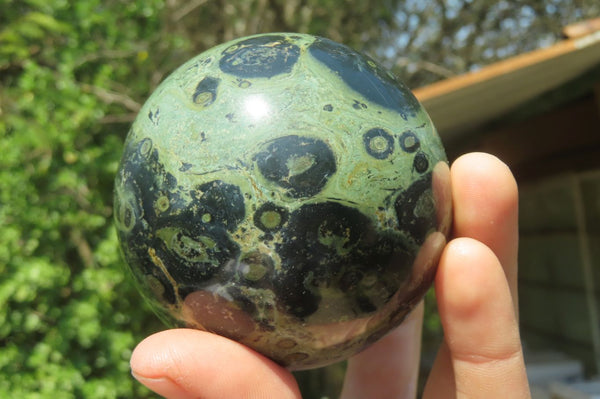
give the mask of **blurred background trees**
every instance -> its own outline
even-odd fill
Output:
[[[130,377],[128,361],[134,345],[146,335],[163,328],[141,302],[123,270],[112,223],[112,185],[126,133],[142,102],[165,76],[188,58],[215,44],[247,34],[274,31],[297,31],[326,36],[366,52],[393,70],[413,88],[557,41],[565,24],[600,15],[600,4],[595,0],[502,1],[492,0],[356,0],[159,0],[137,1],[113,0],[0,0],[0,229],[0,397],[71,398],[153,397]],[[306,397],[336,396],[343,367],[299,375]],[[439,327],[434,314],[428,314],[428,332],[434,336]]]

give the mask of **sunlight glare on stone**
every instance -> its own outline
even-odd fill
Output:
[[[247,97],[244,101],[243,107],[245,111],[252,119],[257,120],[262,119],[268,115],[270,111],[270,107],[268,102],[260,95],[253,95]]]

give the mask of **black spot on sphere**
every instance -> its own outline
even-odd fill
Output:
[[[328,112],[332,112],[333,110],[333,106],[331,104],[327,104],[323,106],[323,110]]]
[[[175,189],[167,192],[170,200],[168,208],[158,214],[154,208],[156,203],[149,203],[148,198],[155,198],[165,192],[159,189],[164,186],[155,180],[153,186],[136,185],[142,198],[146,198],[143,203],[145,223],[139,223],[141,230],[135,234],[130,234],[127,238],[129,247],[138,249],[136,257],[140,259],[150,258],[154,263],[159,259],[172,277],[182,284],[195,284],[208,280],[223,266],[239,256],[239,247],[230,239],[227,229],[233,230],[244,217],[245,212],[243,198],[238,187],[218,180],[200,185],[192,192],[191,199]],[[148,253],[148,248],[152,248],[155,252],[154,256]]]
[[[158,294],[161,299],[166,302],[172,304],[176,304],[176,287],[173,287],[168,279],[153,263],[148,260],[144,260],[142,264],[141,270],[136,271],[138,272],[143,271],[144,274],[135,277],[139,279],[141,277],[140,283],[149,287],[154,294]]]
[[[239,248],[222,228],[210,226],[195,225],[193,230],[186,228],[162,238],[156,246],[156,255],[160,258],[172,277],[180,284],[194,286],[200,289],[199,285],[210,279],[224,267],[229,262],[238,258],[240,252]]]
[[[309,316],[317,310],[321,297],[317,288],[322,283],[336,281],[335,275],[343,271],[344,266],[348,264],[348,251],[358,244],[369,225],[369,220],[357,210],[337,203],[328,202],[316,204],[305,205],[290,215],[290,220],[282,232],[283,242],[276,247],[282,261],[282,267],[274,282],[274,289],[278,297],[282,299],[287,311],[296,316],[302,318]]]
[[[253,287],[271,288],[271,283],[275,267],[272,257],[266,254],[255,251],[243,255],[237,264],[236,273],[237,278],[245,284],[245,285]]]
[[[134,208],[137,223],[130,233],[134,235],[139,234],[139,229],[147,229],[156,225],[158,216],[155,207],[158,199],[167,195],[170,203],[177,203],[180,199],[177,190],[177,180],[173,174],[166,172],[164,165],[160,162],[159,149],[154,146],[151,139],[146,138],[137,143],[127,145],[122,159],[117,184],[122,187],[123,192],[128,192],[127,197],[136,199],[127,203]],[[143,217],[146,223],[140,223]]]
[[[306,287],[306,282],[307,272],[297,272],[293,269],[288,269],[286,275],[280,275],[274,282],[274,290],[283,307],[286,312],[298,318],[303,319],[313,314],[318,310],[321,297],[318,293]]]
[[[264,35],[240,41],[224,50],[219,63],[221,70],[226,73],[232,74],[241,78],[271,78],[277,75],[289,73],[298,59],[300,54],[299,47],[287,41],[285,37],[281,35]]]
[[[124,155],[120,184],[129,192],[131,197],[136,199],[141,209],[135,211],[135,215],[143,215],[144,223],[138,223],[138,227],[150,231],[167,226],[177,226],[186,227],[192,230],[201,223],[213,226],[217,226],[230,230],[235,230],[240,221],[245,218],[245,209],[244,198],[239,187],[219,180],[211,181],[197,186],[187,194],[177,184],[177,179],[172,173],[166,172],[164,165],[160,162],[158,149],[154,148],[150,139],[145,139],[140,142],[135,151],[127,148]],[[192,165],[183,163],[181,169],[188,170]]]
[[[365,232],[369,232],[370,220],[357,209],[334,202],[326,202],[315,204],[305,205],[294,212],[290,220],[289,232],[298,231],[297,235],[302,235],[307,240],[309,245],[323,245],[338,249],[343,252],[348,250],[358,244]]]
[[[288,211],[284,208],[276,205],[270,202],[267,202],[259,207],[255,212],[253,220],[255,225],[262,230],[266,232],[273,232],[278,230],[287,222],[288,216]]]
[[[155,126],[159,124],[158,123],[160,118],[160,109],[158,108],[154,111],[149,111],[148,116],[149,119]]]
[[[422,152],[418,152],[415,156],[414,160],[413,161],[413,168],[419,173],[424,173],[428,170],[429,166],[429,162],[427,156]]]
[[[206,107],[210,105],[215,101],[217,94],[217,89],[220,83],[220,79],[211,77],[206,77],[200,81],[196,87],[195,91],[192,98],[193,102],[196,104]]]
[[[180,191],[175,176],[165,171],[164,165],[160,162],[158,149],[153,147],[150,140],[144,140],[134,147],[128,147],[123,158],[123,166],[117,182],[128,197],[135,198],[135,202],[126,202],[118,209],[124,221],[132,220],[132,226],[126,225],[127,229],[119,229],[120,240],[123,244],[125,256],[130,264],[146,267],[144,274],[152,274],[162,282],[160,273],[155,271],[165,267],[173,279],[184,284],[193,284],[209,279],[225,264],[239,255],[239,249],[226,232],[227,228],[233,229],[245,215],[243,198],[238,187],[217,180],[199,186],[191,198]],[[205,215],[209,215],[208,223],[203,223]]]
[[[363,110],[368,108],[369,107],[365,104],[360,102],[361,101],[354,100],[353,107],[354,109],[359,110]]]
[[[403,150],[408,153],[412,153],[416,151],[420,148],[420,141],[414,132],[410,131],[405,131],[400,137],[399,142],[400,140],[400,145]]]
[[[144,139],[137,143],[129,142],[125,150],[115,185],[116,218],[119,222],[118,234],[127,262],[141,284],[157,292],[169,303],[175,303],[175,293],[171,284],[171,278],[182,286],[196,287],[212,278],[231,262],[239,258],[240,249],[229,236],[227,229],[234,229],[245,216],[244,200],[241,191],[237,186],[217,180],[200,185],[190,192],[183,192],[174,175],[166,171],[160,157],[160,148],[154,145],[150,139]],[[166,279],[163,269],[172,277]],[[183,163],[184,170],[189,165]]]
[[[145,158],[150,156],[152,149],[153,143],[152,145],[152,140],[149,138],[143,138],[138,145],[138,152],[141,157]]]
[[[172,190],[177,186],[177,180],[175,176],[172,173],[168,172],[165,175],[165,183],[167,190],[171,191]]]
[[[377,128],[373,128],[363,135],[363,141],[366,150],[369,155],[377,159],[386,159],[389,155],[393,153],[394,147],[394,139],[390,134],[383,129]]]
[[[336,171],[335,156],[327,144],[321,140],[293,135],[275,139],[268,145],[266,149],[255,156],[258,168],[265,178],[288,190],[288,194],[294,198],[299,198],[312,196],[320,192],[330,178]]]
[[[135,223],[135,219],[134,212],[131,205],[129,204],[124,204],[130,206],[123,206],[125,207],[118,206],[116,207],[116,211],[121,211],[122,208],[122,217],[121,215],[122,222],[126,229],[131,229]]]
[[[431,172],[429,174],[416,181],[404,191],[400,193],[396,199],[394,206],[398,220],[400,230],[407,231],[417,244],[422,244],[430,231],[436,228],[436,210],[431,198],[432,194],[432,189]]]
[[[377,310],[376,306],[370,301],[368,297],[364,296],[357,296],[356,301],[361,311],[365,313],[369,313],[373,312]]]
[[[346,84],[369,100],[384,107],[397,111],[406,119],[407,115],[415,115],[420,106],[417,100],[408,88],[407,88],[392,75],[374,61],[344,45],[322,38],[317,38],[309,48],[310,54],[337,74]]]
[[[238,87],[245,89],[246,89],[252,86],[252,84],[250,81],[242,79],[238,79]]]
[[[179,169],[180,172],[185,172],[189,170],[193,165],[191,163],[183,162],[182,163]]]
[[[381,305],[394,294],[410,269],[413,258],[406,251],[406,247],[399,237],[377,232],[369,218],[357,209],[334,202],[327,202],[304,205],[290,215],[288,222],[281,231],[282,242],[275,245],[282,262],[282,268],[274,277],[274,290],[288,312],[300,318],[305,318],[317,311],[322,297],[321,289],[334,290],[347,293],[353,301],[348,312],[350,317],[373,311],[376,304]],[[368,273],[376,279],[366,286],[363,278]]]
[[[244,198],[239,187],[219,180],[215,180],[198,186],[190,192],[194,200],[189,208],[195,214],[194,218],[196,221],[201,220],[207,224],[224,226],[229,231],[235,230],[240,221],[244,220],[245,212]]]

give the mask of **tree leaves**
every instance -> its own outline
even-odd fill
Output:
[[[387,67],[391,68],[409,87],[415,88],[450,76],[467,72],[509,57],[549,45],[560,39],[562,27],[582,19],[596,17],[600,14],[600,7],[596,0],[554,0],[550,1],[524,0],[515,1],[499,0],[463,0],[447,1],[443,0],[427,1],[408,0],[401,2],[395,15],[395,26],[384,35],[378,45],[377,53]]]

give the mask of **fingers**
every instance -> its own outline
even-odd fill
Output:
[[[175,329],[161,332],[147,338],[136,347],[131,359],[132,375],[142,383],[159,394],[169,399],[200,398],[206,399],[229,398],[292,398],[299,399],[300,395],[296,382],[290,373],[270,360],[238,343],[216,335],[202,331],[182,329]]]
[[[426,388],[425,398],[453,397],[460,398],[483,397],[488,398],[528,398],[529,394],[517,322],[509,288],[502,266],[492,251],[480,242],[467,238],[461,238],[453,241],[447,246],[440,263],[435,285],[441,319],[445,334],[446,345],[442,351],[441,362],[435,366],[438,368],[431,376]]]
[[[503,265],[513,299],[509,302],[516,308],[517,286],[518,207],[518,193],[515,181],[508,167],[496,158],[490,155],[481,153],[472,153],[459,158],[452,166],[450,174],[453,206],[453,236],[458,237],[470,237],[480,241],[491,248]],[[411,373],[404,373],[409,368],[418,369],[418,362],[413,355],[419,348],[418,330],[409,326],[404,322],[397,334],[392,334],[380,343],[382,350],[370,348],[349,362],[348,373],[345,381],[344,398],[358,397],[362,395],[351,396],[350,392],[361,392],[363,397],[376,397],[375,392],[381,391],[384,386],[400,386],[411,387],[414,380]],[[448,383],[453,383],[454,379],[447,347],[443,346],[432,373],[439,380],[444,380]],[[368,377],[369,364],[381,364],[381,351],[386,353],[384,361],[387,367],[379,367],[388,371],[379,378]],[[392,393],[388,392],[388,397],[405,398],[410,388],[403,389],[397,388]],[[383,384],[383,378],[388,374],[387,382]],[[412,338],[408,337],[408,331],[412,331]],[[358,391],[357,386],[367,391]]]
[[[467,353],[456,345],[463,339],[465,345],[476,349],[479,344],[473,338],[483,339],[487,333],[494,333],[494,329],[485,329],[489,324],[486,318],[495,317],[484,312],[495,311],[485,306],[491,297],[500,306],[512,308],[515,321],[510,324],[515,326],[515,332],[505,337],[510,344],[520,346],[517,324],[517,262],[518,240],[518,192],[515,180],[507,166],[490,154],[474,153],[462,156],[454,162],[451,169],[452,191],[454,208],[453,233],[455,237],[468,237],[475,240],[460,240],[453,242],[446,248],[436,279],[436,291],[445,289],[444,293],[437,292],[440,313],[446,335],[428,380],[425,398],[448,397],[462,387],[456,386],[464,383],[465,368],[459,366],[469,364],[456,360]],[[461,292],[477,294],[473,289],[486,286],[477,283],[479,277],[486,284],[508,287],[511,296],[494,298],[489,293],[487,297],[479,291],[481,303],[478,314],[474,312],[470,315],[479,322],[452,324],[462,319],[451,316],[454,310],[460,310],[453,301],[469,298],[459,296]],[[478,260],[488,262],[477,268],[475,260],[465,263],[465,270],[455,271],[469,286],[451,288],[453,280],[446,277],[452,275],[446,265],[456,265],[453,255],[468,262],[468,254],[483,256]],[[502,272],[499,280],[497,272],[492,274],[497,280],[487,280],[481,275],[481,271],[494,266]],[[492,359],[494,354],[498,358],[506,357],[510,350],[487,354]],[[492,335],[488,338],[490,343],[499,343],[503,336]],[[524,371],[519,365],[515,371],[524,377]],[[454,251],[458,248],[478,250],[471,253],[467,251]],[[519,385],[527,387],[526,380],[521,379]],[[517,355],[512,359],[520,364]],[[519,397],[509,393],[505,397]],[[503,382],[493,381],[503,386]],[[490,259],[490,252],[495,260]],[[477,368],[473,363],[473,371]]]
[[[423,302],[412,311],[399,327],[364,351],[353,357],[349,360],[341,397],[343,399],[384,398],[413,399],[416,395],[421,345],[420,340],[423,315]]]
[[[515,310],[517,309],[517,265],[518,243],[518,191],[516,183],[508,167],[495,157],[488,154],[478,153],[471,153],[458,158],[452,166],[451,171],[452,190],[454,209],[454,237],[468,237],[478,240],[490,248],[499,260],[504,269],[513,299]]]

